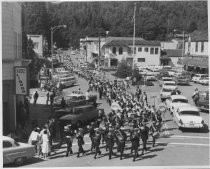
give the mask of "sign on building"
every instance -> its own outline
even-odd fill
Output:
[[[28,72],[27,67],[15,67],[15,74],[14,72],[15,78],[15,94],[20,95],[28,95]]]

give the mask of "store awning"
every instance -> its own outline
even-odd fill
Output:
[[[183,63],[184,65],[197,67],[204,68],[208,68],[209,64],[208,66],[208,59],[194,58],[184,58],[182,62],[182,59],[178,60],[178,62],[176,63],[181,64]]]

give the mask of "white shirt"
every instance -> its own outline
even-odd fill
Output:
[[[86,92],[86,100],[89,100],[90,94],[89,92]]]

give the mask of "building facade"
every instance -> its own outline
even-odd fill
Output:
[[[134,53],[133,50],[133,38],[131,37],[124,37],[116,38],[109,37],[109,41],[105,43],[102,48],[102,52],[104,56],[105,60],[105,66],[112,67],[116,67],[120,61],[125,60],[127,60],[128,64],[133,64],[133,60],[136,67],[143,67],[155,65],[160,65],[160,42],[143,40],[142,38],[135,38],[135,44]]]
[[[15,81],[14,68],[17,66],[23,66],[25,63],[27,66],[27,60],[22,60],[22,40],[21,11],[22,9],[20,4],[16,2],[2,2],[2,78],[3,94],[2,98],[3,102],[3,135],[7,134],[11,132],[14,132],[17,126],[17,120],[18,116],[20,117],[18,113],[18,103],[24,101],[24,97],[21,95],[16,96],[15,89],[16,88]]]
[[[36,54],[38,54],[38,56],[42,58],[43,56],[43,52],[44,40],[42,35],[27,35],[27,38],[32,40],[33,42],[34,48],[33,49]]]

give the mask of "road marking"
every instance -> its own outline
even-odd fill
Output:
[[[210,145],[208,144],[204,144],[190,143],[176,143],[172,142],[167,144],[172,145],[182,145],[186,146],[184,145],[191,146],[203,146],[210,147]],[[157,141],[157,143],[158,143],[158,142]]]
[[[187,136],[177,135],[173,135],[169,137],[173,138],[177,138],[175,137],[180,138],[191,138],[204,139],[209,139],[209,137],[205,137],[195,136]]]
[[[169,133],[167,125],[164,121],[164,125],[165,129],[164,133],[166,136],[171,134]]]

